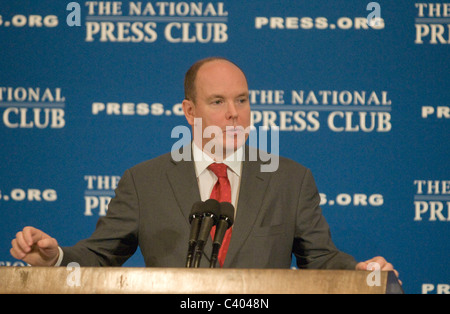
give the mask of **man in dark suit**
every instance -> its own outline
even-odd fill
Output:
[[[232,62],[222,58],[208,58],[195,63],[186,74],[183,108],[187,121],[193,127],[194,138],[191,146],[185,147],[194,160],[180,160],[170,153],[138,165],[125,172],[116,190],[116,196],[110,203],[107,215],[99,220],[96,230],[90,238],[79,242],[74,247],[60,248],[56,240],[38,229],[27,227],[16,235],[12,243],[11,255],[32,265],[44,266],[65,265],[74,261],[83,266],[121,266],[140,246],[147,267],[184,267],[190,227],[189,218],[191,207],[196,201],[209,199],[219,176],[210,168],[211,164],[225,164],[227,185],[229,182],[230,200],[236,208],[236,217],[223,267],[242,268],[290,268],[293,253],[300,268],[333,269],[357,269],[366,270],[369,263],[377,262],[382,270],[393,270],[392,266],[381,256],[359,264],[351,256],[339,251],[332,242],[329,227],[319,208],[320,198],[310,170],[293,161],[280,157],[274,172],[262,171],[265,162],[248,157],[256,152],[244,144],[249,134],[244,132],[250,125],[250,106],[247,80],[242,70]],[[218,131],[213,139],[203,134],[211,127]],[[210,257],[212,246],[210,240],[205,249],[205,256]],[[209,264],[205,257],[200,265],[206,268]]]

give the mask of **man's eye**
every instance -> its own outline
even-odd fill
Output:
[[[212,104],[216,105],[220,105],[224,102],[221,100],[216,100],[212,102]]]
[[[243,99],[239,99],[238,101],[240,104],[244,104],[247,103],[248,99],[246,98],[241,98]]]

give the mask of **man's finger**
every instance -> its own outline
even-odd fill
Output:
[[[361,262],[356,265],[356,270],[360,270],[364,271],[367,270],[368,264],[365,262]]]
[[[11,248],[10,251],[10,253],[13,258],[21,260],[24,256],[24,254],[22,253],[15,252],[17,251],[13,248]]]
[[[31,247],[24,238],[23,232],[18,232],[16,235],[16,245],[22,252],[27,253],[30,251],[31,251]]]
[[[368,263],[373,262],[378,263],[380,265],[381,269],[383,268],[386,263],[387,265],[387,263],[386,259],[380,256],[376,256],[378,257],[375,257],[369,261],[367,261]]]
[[[31,246],[41,240],[46,234],[39,230],[33,227],[26,227],[23,229],[23,233],[25,241]]]
[[[18,244],[16,239],[13,239],[11,243],[12,247],[10,250],[11,255],[15,258],[17,259],[21,259],[25,257],[26,255],[26,253],[22,251]]]
[[[390,271],[394,270],[394,268],[392,264],[386,262],[385,264],[381,266],[381,270],[384,271]]]
[[[43,239],[47,238],[51,238],[51,237],[42,231],[33,227],[25,227],[23,232],[24,234],[24,238],[26,239],[27,243],[32,243],[31,245],[37,244],[37,243]]]

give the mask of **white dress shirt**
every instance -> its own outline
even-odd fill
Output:
[[[203,201],[209,200],[213,189],[218,180],[217,176],[212,171],[208,169],[209,165],[215,162],[210,156],[205,153],[192,141],[192,145],[195,168],[201,199]],[[232,198],[231,202],[236,210],[237,208],[241,176],[243,155],[243,149],[242,147],[229,156],[222,162],[216,162],[226,164],[228,166],[227,173],[229,181],[230,181]]]

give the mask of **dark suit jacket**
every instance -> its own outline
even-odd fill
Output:
[[[229,268],[287,268],[291,266],[292,252],[296,256],[298,267],[303,268],[340,269],[354,269],[356,265],[354,258],[338,250],[332,242],[328,225],[319,208],[320,197],[310,170],[291,160],[280,157],[278,171],[271,173],[261,172],[262,161],[248,161],[248,147],[246,147],[247,156],[243,165],[237,212],[231,240],[224,267]],[[201,200],[193,162],[175,162],[169,153],[131,168],[124,173],[115,192],[117,196],[112,199],[106,216],[99,219],[95,232],[89,239],[81,241],[74,246],[64,248],[63,266],[71,262],[77,262],[82,266],[121,266],[140,247],[147,267],[184,267],[190,231],[189,215],[193,204]],[[201,267],[209,267],[208,261],[212,248],[211,241],[208,241]]]

